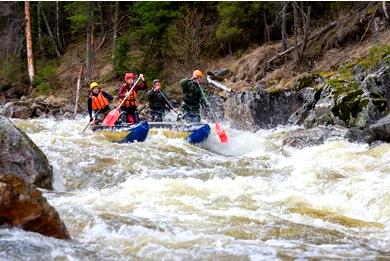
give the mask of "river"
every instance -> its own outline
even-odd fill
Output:
[[[297,149],[282,145],[282,136],[293,127],[281,127],[270,130],[261,130],[255,133],[240,131],[225,127],[231,141],[222,145],[215,136],[211,136],[202,146],[191,145],[181,138],[172,138],[161,132],[153,133],[144,143],[124,144],[112,143],[88,130],[83,135],[79,134],[86,124],[85,117],[74,120],[56,121],[52,119],[13,120],[45,152],[54,170],[54,191],[44,191],[44,195],[52,206],[56,208],[71,234],[72,240],[67,241],[50,238],[16,228],[0,230],[0,259],[11,260],[285,260],[297,259],[326,260],[390,259],[390,145],[384,143],[371,148],[365,144],[352,143],[338,139],[329,140],[322,145]]]

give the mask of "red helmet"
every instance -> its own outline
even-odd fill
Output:
[[[131,78],[134,79],[136,78],[135,74],[131,72],[130,73],[126,73],[125,76],[125,81],[126,81]]]

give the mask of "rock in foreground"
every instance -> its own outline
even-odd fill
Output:
[[[65,225],[60,218],[56,210],[48,204],[47,200],[43,197],[41,192],[34,187],[33,185],[25,183],[22,179],[12,175],[0,175],[0,226],[20,227],[25,230],[39,233],[44,235],[61,239],[69,239],[70,237]]]
[[[52,189],[52,177],[53,175],[52,168],[43,152],[36,146],[26,134],[14,127],[11,121],[5,117],[0,115],[0,145],[1,149],[0,158],[0,173],[12,173],[27,182],[35,185],[41,188]]]

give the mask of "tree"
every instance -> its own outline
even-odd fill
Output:
[[[286,24],[286,13],[289,1],[285,2],[281,2],[282,8],[282,13],[281,30],[281,39],[282,37],[281,46],[281,51],[285,51],[287,48],[287,41]]]
[[[116,45],[117,36],[118,32],[119,8],[119,1],[115,1],[114,14],[113,34],[113,38],[112,55],[112,60],[114,63],[114,57]]]
[[[87,32],[86,55],[86,81],[89,82],[91,81],[92,73],[92,68],[94,56],[93,39],[93,32],[94,28],[93,19],[93,2],[89,2],[88,17]]]
[[[51,29],[49,24],[44,10],[40,2],[38,2],[39,6],[40,10],[41,8],[43,18],[46,26],[46,28],[49,34],[50,38],[51,41],[55,50],[57,57],[60,58],[61,56],[60,52],[54,37]]]
[[[34,68],[33,49],[32,41],[31,26],[30,6],[30,5],[29,1],[25,1],[25,15],[26,31],[25,29],[26,36],[27,52],[28,72],[30,80],[30,84],[31,83],[33,82],[34,74]]]

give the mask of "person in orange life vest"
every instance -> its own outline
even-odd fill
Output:
[[[139,90],[143,90],[147,89],[147,82],[146,82],[143,74],[140,74],[140,77],[143,82],[141,83],[139,82],[135,85],[130,94],[128,93],[132,87],[134,83],[136,76],[134,73],[125,73],[125,79],[126,83],[121,86],[119,90],[119,102],[121,102],[123,98],[127,97],[125,101],[121,107],[120,119],[123,124],[127,122],[133,124],[139,122],[139,119],[137,109],[137,94]]]
[[[95,124],[102,122],[110,110],[109,102],[113,100],[113,98],[111,95],[106,92],[101,90],[97,82],[92,82],[90,85],[91,94],[87,101],[88,107],[88,111],[90,118],[90,123],[93,119],[92,115],[92,111],[96,114],[95,117]]]

